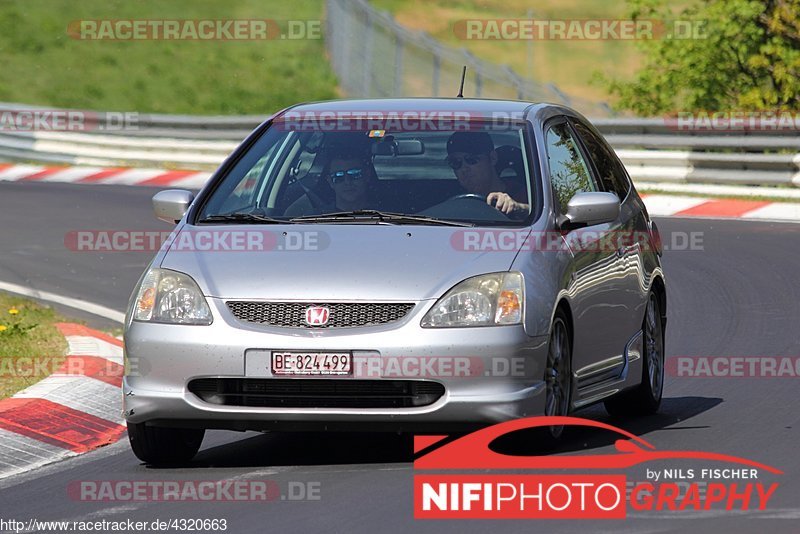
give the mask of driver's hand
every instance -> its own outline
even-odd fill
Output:
[[[525,210],[525,205],[517,202],[509,195],[503,192],[491,192],[487,197],[487,203],[507,215],[508,215]]]

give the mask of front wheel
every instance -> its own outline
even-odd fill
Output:
[[[560,311],[555,315],[551,329],[545,374],[546,394],[544,416],[569,416],[570,409],[572,386],[571,363],[571,348],[569,332],[564,314]],[[564,425],[546,427],[546,431],[543,442],[544,446],[554,446],[563,435]]]
[[[199,449],[205,433],[205,429],[185,429],[147,426],[143,423],[136,424],[128,422],[127,427],[130,444],[135,455],[141,460],[152,465],[175,464],[188,462],[195,456]]]
[[[642,328],[643,340],[643,362],[642,379],[640,385],[631,391],[625,392],[605,401],[606,410],[612,415],[648,415],[656,413],[660,407],[663,392],[665,352],[664,347],[664,333],[658,296],[652,291],[648,298],[647,306]]]

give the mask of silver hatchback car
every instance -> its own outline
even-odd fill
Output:
[[[223,164],[196,198],[189,191],[160,191],[153,200],[156,216],[177,226],[133,290],[125,325],[124,413],[133,450],[140,459],[154,464],[187,461],[197,453],[206,429],[259,430],[387,430],[442,433],[537,414],[562,415],[602,400],[610,413],[648,414],[658,410],[663,390],[666,298],[659,233],[618,157],[592,125],[576,111],[556,105],[468,99],[389,99],[337,101],[299,105],[279,112],[260,125]],[[564,428],[551,426],[544,439],[557,440]]]

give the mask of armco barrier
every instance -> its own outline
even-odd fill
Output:
[[[698,133],[677,131],[662,118],[636,119],[595,119],[593,122],[615,148],[635,181],[777,186],[800,186],[800,131],[794,130],[777,133],[769,131]],[[251,130],[269,116],[266,112],[263,116],[241,116],[237,117],[136,114],[136,127],[120,130],[75,132],[57,131],[15,131],[0,128],[0,158],[5,160],[104,166],[140,166],[213,171]],[[35,107],[0,103],[0,109],[44,109]]]

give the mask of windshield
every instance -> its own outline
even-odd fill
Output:
[[[460,124],[458,129],[429,131],[409,131],[385,129],[357,129],[321,131],[317,124],[295,121],[273,123],[238,161],[206,201],[196,220],[211,222],[230,215],[252,214],[288,222],[327,222],[358,223],[389,215],[396,224],[421,224],[452,221],[486,226],[522,224],[535,208],[527,146],[529,142],[524,125],[505,125],[502,129],[478,123]]]

